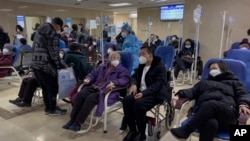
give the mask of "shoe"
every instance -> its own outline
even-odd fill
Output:
[[[183,127],[179,127],[177,128],[172,128],[170,131],[174,137],[180,140],[187,139],[188,138],[190,134],[186,132],[184,128]]]
[[[22,102],[22,99],[19,97],[18,97],[14,100],[9,100],[10,103],[15,104],[19,102]]]
[[[68,129],[76,132],[80,131],[81,127],[81,124],[76,121],[74,121],[71,126],[70,125]]]
[[[69,129],[69,128],[74,122],[74,120],[71,120],[69,121],[64,125],[61,127],[65,129]]]
[[[49,109],[44,109],[45,115],[47,115],[51,112],[50,111]]]
[[[146,141],[146,135],[144,134],[140,134],[136,136],[138,137],[135,138],[135,141]]]
[[[136,139],[137,135],[137,133],[135,132],[129,131],[127,135],[124,137],[123,141],[134,141]]]
[[[63,115],[66,114],[67,110],[65,109],[60,109],[59,107],[55,107],[57,108],[53,111],[50,111],[48,114],[48,115],[53,116]]]
[[[15,104],[19,107],[31,107],[31,104],[30,104],[22,101]]]

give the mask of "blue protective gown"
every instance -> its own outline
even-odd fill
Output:
[[[125,39],[122,46],[122,51],[128,52],[132,53],[133,57],[133,69],[132,73],[133,75],[134,69],[136,69],[138,67],[139,63],[139,52],[140,48],[139,46],[139,42],[136,36],[132,34],[128,34],[128,35]]]

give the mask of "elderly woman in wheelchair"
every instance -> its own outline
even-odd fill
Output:
[[[212,62],[209,66],[209,74],[208,79],[199,81],[194,87],[189,89],[181,90],[176,94],[172,101],[174,106],[176,104],[176,100],[180,98],[184,98],[193,99],[196,101],[193,107],[193,112],[187,123],[177,128],[173,128],[170,130],[173,136],[179,139],[187,139],[191,133],[198,129],[200,134],[199,139],[201,141],[212,141],[218,131],[229,131],[229,127],[233,124],[237,124],[240,111],[246,114],[250,114],[250,110],[247,108],[250,104],[250,99],[243,84],[239,80],[233,73],[229,72],[227,67],[225,63],[221,61],[217,62]]]
[[[121,64],[120,58],[120,54],[118,52],[114,52],[109,56],[109,60],[108,63],[103,64],[99,66],[94,70],[86,76],[83,82],[85,85],[81,90],[75,97],[74,100],[73,108],[71,114],[69,122],[64,125],[63,128],[75,131],[80,131],[81,127],[81,124],[83,124],[93,108],[97,105],[96,116],[101,116],[104,111],[104,99],[105,95],[108,91],[112,90],[108,98],[108,105],[111,105],[119,100],[120,92],[120,90],[114,90],[114,89],[127,86],[130,80],[130,76],[128,70],[124,67]]]

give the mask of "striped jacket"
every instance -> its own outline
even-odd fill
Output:
[[[35,36],[33,43],[33,49],[34,49],[32,57],[32,68],[43,71],[44,72],[56,77],[57,75],[57,70],[63,68],[64,68],[64,66],[61,61],[59,55],[59,36],[56,31],[50,23],[45,23],[41,25],[40,25]]]

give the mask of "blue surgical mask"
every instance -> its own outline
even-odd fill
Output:
[[[185,48],[189,48],[187,49],[191,48],[191,45],[185,45]]]

